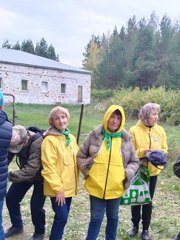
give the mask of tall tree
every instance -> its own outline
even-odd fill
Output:
[[[120,35],[117,30],[116,25],[111,36],[109,40],[109,43],[104,52],[102,61],[101,62],[99,66],[99,74],[102,79],[103,77],[103,83],[104,87],[109,88],[114,88],[118,86],[124,86],[123,78],[124,74],[124,61],[125,47],[123,42],[120,37]]]
[[[31,39],[25,40],[20,44],[18,41],[12,47],[12,43],[11,45],[8,40],[4,41],[3,45],[2,43],[2,48],[14,49],[19,50],[33,54],[47,58],[52,59],[58,61],[59,61],[59,57],[60,56],[56,55],[55,49],[51,43],[48,47],[48,45],[45,39],[43,37],[38,44],[38,41],[36,44],[36,48],[34,48],[34,45]]]
[[[83,67],[89,70],[94,70],[97,65],[99,62],[99,55],[101,47],[101,41],[99,37],[99,36],[92,35],[91,39],[90,40],[85,49],[86,50],[83,54],[84,58],[83,63]]]
[[[35,53],[34,47],[33,43],[31,39],[27,39],[29,40],[24,40],[21,45],[21,49],[22,51],[27,52],[33,54]]]
[[[21,49],[21,47],[18,41],[12,46],[12,49],[19,50]]]
[[[2,48],[5,48],[10,49],[12,47],[12,43],[11,45],[8,40],[5,40],[2,45]]]
[[[155,12],[156,11],[153,11],[150,16],[150,18],[148,22],[149,27],[151,28],[154,33],[157,31],[159,23],[158,17]]]
[[[166,16],[168,15],[164,15],[162,18],[160,25],[161,38],[161,42],[159,48],[160,46],[161,53],[164,54],[168,51],[168,47],[170,46],[169,43],[171,40],[173,36],[174,30],[173,26],[172,25],[171,21],[169,17]]]
[[[133,58],[134,60],[135,49],[136,39],[137,41],[138,28],[136,20],[136,16],[134,15],[133,17],[128,20],[127,28],[126,31],[127,31],[126,38],[126,57],[127,69],[132,69],[134,65]]]
[[[153,29],[150,24],[146,22],[145,18],[142,18],[139,22],[139,26],[137,39],[135,47],[135,57],[134,55],[135,70],[134,72],[136,77],[134,79],[132,83],[133,86],[137,86],[141,88],[147,88],[153,86],[153,84],[156,79],[157,70],[155,64],[153,52],[153,40],[154,34]]]
[[[52,59],[58,61],[59,61],[59,57],[57,54],[56,56],[55,49],[52,45],[51,43],[47,50],[47,58]]]
[[[165,84],[163,84],[169,88],[173,88],[175,89],[180,88],[180,29],[177,29],[176,33],[169,44],[170,44],[168,54],[168,68],[169,78],[167,78]]]
[[[89,42],[86,47],[85,51],[87,52],[83,53],[84,58],[83,63],[83,67],[88,70],[92,71],[91,85],[94,89],[96,87],[96,83],[97,81],[96,77],[97,67],[100,62],[101,46],[101,41],[99,37],[99,36],[92,35],[92,36]]]
[[[46,40],[43,38],[42,38],[39,43],[36,43],[35,52],[36,55],[41,56],[47,58],[48,45],[47,44]]]
[[[158,46],[157,44],[157,48],[156,59],[158,59],[159,71],[158,78],[157,76],[157,81],[155,82],[155,86],[158,86],[163,85],[167,87],[173,86],[172,79],[172,72],[173,67],[172,66],[172,62],[170,62],[169,55],[172,43],[172,42],[175,37],[175,30],[174,26],[173,26],[170,18],[165,15],[164,15],[161,20],[160,25],[160,40]],[[176,52],[175,50],[174,54]]]
[[[119,37],[120,35],[120,38],[123,42],[126,41],[126,35],[124,26],[122,26],[120,32]]]

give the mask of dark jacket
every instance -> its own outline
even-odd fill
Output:
[[[16,183],[25,181],[33,183],[34,182],[38,182],[43,180],[42,176],[41,175],[42,166],[41,161],[41,144],[43,139],[41,135],[37,133],[35,133],[29,132],[30,138],[27,146],[23,148],[20,152],[16,154],[12,153],[9,153],[8,159],[10,164],[14,156],[16,158],[19,169],[11,172],[9,172],[9,180]]]
[[[0,202],[5,197],[6,193],[7,184],[8,168],[8,158],[7,160],[8,154],[8,150],[10,143],[12,135],[12,125],[9,121],[7,117],[6,113],[1,110],[0,111]]]

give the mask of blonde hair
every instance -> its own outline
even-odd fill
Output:
[[[53,118],[57,112],[59,112],[66,115],[66,116],[69,122],[70,117],[70,113],[69,112],[66,108],[59,106],[58,106],[54,108],[50,111],[48,119],[49,119],[49,123],[51,126],[55,126],[53,124]]]

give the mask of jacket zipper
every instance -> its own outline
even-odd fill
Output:
[[[151,138],[150,131],[151,133],[151,128],[149,128],[149,134],[148,132],[149,137],[149,141],[150,141],[149,145],[149,149],[151,149]]]
[[[148,131],[149,139],[149,149],[151,149],[151,135],[150,131],[151,133],[151,128],[149,128],[149,133]],[[148,167],[149,160],[147,163],[147,169]]]
[[[106,177],[105,185],[104,190],[103,199],[105,199],[105,197],[107,185],[108,178],[110,165],[111,156],[112,146],[111,148],[112,144],[112,138],[111,136],[111,141],[110,152],[109,156],[108,165]]]
[[[74,152],[73,153],[74,166],[75,178],[75,183],[76,187],[75,185],[75,192],[77,196],[77,169],[75,157]]]

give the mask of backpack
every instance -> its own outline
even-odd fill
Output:
[[[29,127],[26,129],[35,133],[38,133],[43,136],[43,133],[46,131],[42,129],[34,126],[30,126],[32,127]]]
[[[180,156],[178,156],[173,166],[173,171],[176,176],[180,178]]]
[[[34,126],[30,126],[32,127],[28,127],[27,130],[28,130],[35,133],[31,138],[31,142],[29,143],[27,148],[26,151],[27,156],[29,159],[29,153],[31,145],[36,139],[40,137],[44,138],[44,134],[45,130],[42,129]]]

